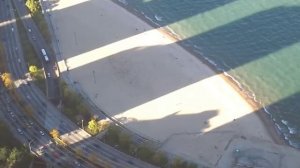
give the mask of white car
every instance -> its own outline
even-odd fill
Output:
[[[47,77],[50,78],[51,76],[51,74],[49,73],[47,73]]]
[[[18,133],[22,135],[23,133],[23,131],[19,128],[17,128]]]
[[[39,131],[42,136],[44,136],[45,135],[43,131]]]

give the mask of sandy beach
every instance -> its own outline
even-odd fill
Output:
[[[109,0],[79,0],[75,1],[59,0],[52,9],[52,16],[63,59],[59,64],[62,73],[69,73],[71,79],[75,81],[100,108],[108,114],[117,119],[130,129],[144,136],[152,138],[162,143],[161,149],[180,155],[196,162],[211,165],[217,165],[223,154],[233,139],[259,139],[266,142],[274,142],[265,125],[254,111],[256,111],[236,90],[222,75],[217,74],[200,60],[177,44],[175,40],[155,29],[134,15]]]

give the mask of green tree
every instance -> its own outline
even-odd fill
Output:
[[[172,163],[171,168],[185,168],[189,165],[188,164],[187,162],[182,160],[182,159],[177,157],[177,158],[174,159]]]
[[[129,135],[125,133],[121,133],[120,135],[119,133],[119,137],[118,139],[120,147],[122,150],[128,153],[129,151],[130,146],[131,142],[131,139]]]
[[[197,164],[193,163],[189,163],[187,166],[187,168],[197,168],[198,167]]]
[[[26,5],[32,14],[36,14],[39,10],[40,11],[41,8],[38,0],[27,0],[26,3]]]
[[[137,151],[137,156],[141,159],[147,162],[151,162],[151,160],[155,152],[149,147],[147,146],[140,146]]]
[[[29,72],[32,73],[36,73],[38,70],[37,66],[33,65],[29,66]]]
[[[7,163],[7,167],[11,168],[12,167],[19,161],[23,158],[20,157],[22,156],[22,152],[17,149],[18,148],[13,148],[9,154],[9,156],[8,156],[6,161]]]
[[[98,125],[95,119],[91,119],[88,123],[88,128],[90,132],[90,133],[94,135],[98,133]]]
[[[0,165],[1,165],[6,162],[7,154],[8,156],[8,151],[6,147],[1,147],[0,150]]]
[[[106,143],[111,144],[109,145],[114,145],[118,143],[119,142],[118,138],[119,140],[119,135],[121,131],[120,132],[120,128],[114,125],[110,125],[112,126],[108,127],[108,129],[106,133],[105,138]]]
[[[153,156],[152,159],[152,163],[160,167],[165,167],[168,162],[168,158],[166,157],[164,153],[160,152],[156,152]]]

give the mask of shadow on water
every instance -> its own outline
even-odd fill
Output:
[[[300,7],[279,7],[260,12],[242,19],[209,31],[206,33],[197,35],[188,39],[177,42],[183,45],[190,42],[200,47],[202,54],[213,60],[226,71],[233,69],[250,62],[256,60],[287,47],[288,47],[300,41],[300,32],[298,28],[300,24],[299,20],[300,16]],[[286,58],[290,57],[286,54]]]
[[[300,41],[300,32],[297,28],[299,27],[300,23],[298,18],[300,18],[300,7],[278,7],[253,14],[249,16],[211,30],[205,33],[196,35],[178,42],[178,44],[184,45],[189,43],[195,44],[201,48],[200,52],[217,63],[223,69],[227,71],[263,57],[296,43]],[[142,33],[141,31],[137,31],[133,28],[132,32],[118,34],[102,33],[100,39],[90,39],[96,42],[88,46],[82,46],[78,45],[72,52],[63,53],[64,57],[69,58],[104,46],[124,39]],[[84,11],[89,9],[93,5],[93,1],[89,1],[60,10],[53,11],[55,16],[62,16],[71,14],[77,11]],[[202,8],[196,13],[196,10],[192,15],[199,14],[206,9],[208,10],[228,3],[231,1],[223,1],[217,3],[212,2]],[[84,32],[85,36],[79,35],[76,31],[69,30],[67,33],[70,39],[74,39],[75,43],[79,40],[84,40],[90,36]],[[77,25],[86,29],[86,32],[92,32],[92,27],[91,29],[87,26],[89,21],[80,21]],[[157,5],[162,1],[156,1],[154,0],[146,3],[152,5]],[[184,17],[172,21],[174,22],[190,17],[183,14]],[[99,17],[102,17],[102,11],[105,9],[99,8]]]
[[[138,6],[138,9],[140,9],[148,16],[155,20],[155,16],[152,15],[157,14],[158,14],[157,18],[162,17],[163,18],[161,22],[160,21],[160,26],[164,26],[183,20],[187,19],[196,15],[198,15],[207,11],[209,11],[237,1],[238,0],[220,0],[216,1],[206,0],[191,0],[187,1],[177,0],[157,0],[143,1],[143,2],[139,0],[128,0],[128,6],[125,6],[130,8],[132,6]],[[174,17],[174,11],[176,11],[176,17]]]
[[[300,133],[299,127],[300,111],[300,106],[299,102],[300,98],[300,93],[298,92],[284,99],[270,105],[266,107],[269,112],[270,110],[272,118],[276,123],[277,128],[282,132],[284,137],[287,138],[290,144],[291,145],[299,149],[300,149],[300,137],[299,133]]]

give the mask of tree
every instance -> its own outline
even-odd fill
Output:
[[[160,167],[165,167],[165,166],[168,162],[168,158],[166,157],[164,153],[160,152],[156,152],[152,158],[152,160],[153,164],[154,164]]]
[[[130,136],[128,134],[122,133],[120,134],[119,135],[119,139],[118,137],[120,147],[122,150],[128,153],[129,151],[130,146],[131,142]]]
[[[187,163],[187,162],[182,160],[182,159],[177,157],[177,158],[174,159],[172,164],[171,167],[172,168],[186,168],[188,164]]]
[[[26,5],[32,14],[36,14],[40,9],[39,1],[37,0],[27,0],[26,3]]]
[[[17,149],[18,148],[13,148],[10,153],[6,161],[7,163],[7,167],[12,168],[10,167],[14,167],[14,166],[17,162],[21,160],[22,152]]]
[[[8,153],[8,151],[6,147],[2,147],[1,149],[0,147],[0,166],[2,162],[3,164],[6,160]]]
[[[58,130],[57,129],[53,129],[50,131],[50,135],[55,139],[60,139],[60,134]]]
[[[154,151],[152,149],[147,146],[140,146],[137,151],[137,156],[141,159],[147,162],[151,162],[151,160],[154,154]]]
[[[101,120],[98,122],[98,126],[99,132],[100,132],[104,130],[109,127],[109,123],[110,124],[108,120]]]
[[[93,134],[94,135],[98,133],[98,125],[95,119],[91,119],[88,123],[88,128],[92,135]]]
[[[106,133],[105,138],[106,143],[113,145],[117,144],[119,140],[117,139],[119,139],[119,135],[121,131],[120,132],[120,128],[114,125],[110,125],[112,126],[108,127],[108,129]]]
[[[197,164],[193,163],[189,163],[187,166],[187,168],[197,168],[198,167]]]
[[[1,76],[1,78],[3,82],[5,87],[10,88],[14,87],[13,86],[13,81],[10,73],[3,73]]]
[[[32,73],[36,73],[38,70],[37,66],[33,65],[32,64],[29,68],[29,72]]]

